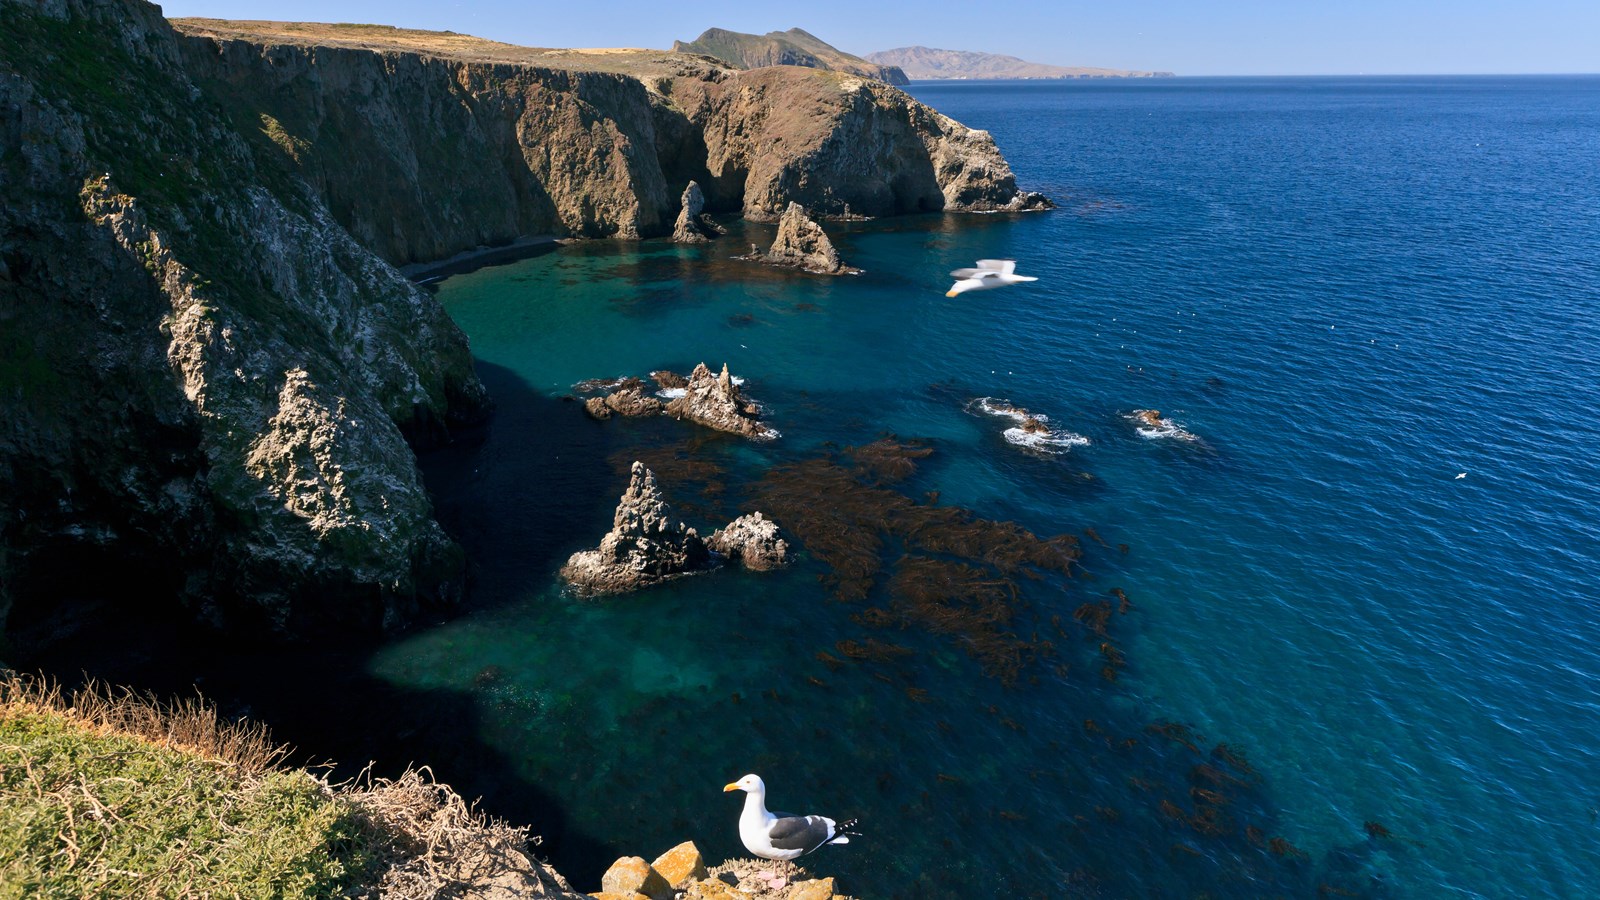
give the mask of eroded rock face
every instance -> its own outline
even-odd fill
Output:
[[[674,228],[673,241],[681,243],[703,243],[725,232],[725,230],[713,222],[704,214],[705,200],[703,192],[697,182],[690,180],[681,198],[682,207]]]
[[[720,373],[713,375],[703,362],[697,365],[685,383],[683,396],[670,401],[665,408],[666,413],[680,419],[687,419],[717,430],[759,439],[770,439],[778,436],[777,432],[760,421],[760,408],[744,397],[740,388],[733,380],[725,363]]]
[[[630,482],[615,511],[612,530],[603,537],[598,548],[574,553],[560,572],[561,577],[581,591],[592,594],[621,593],[650,585],[706,567],[712,559],[697,531],[674,518],[658,487],[653,473],[636,460],[631,467]]]
[[[48,602],[39,580],[60,577],[62,558],[88,572],[110,560],[141,559],[158,570],[143,593],[191,605],[204,620],[288,635],[373,631],[402,623],[421,605],[448,605],[460,594],[465,560],[436,523],[408,441],[432,443],[488,412],[464,337],[434,301],[346,233],[312,189],[292,177],[185,70],[174,34],[157,7],[142,3],[13,0],[0,5],[0,153],[0,256],[7,266],[0,290],[0,506],[0,581],[18,605]],[[108,74],[89,92],[70,74],[91,63]]]
[[[769,264],[795,268],[819,274],[852,274],[861,271],[843,264],[831,241],[821,227],[808,216],[800,204],[791,202],[780,219],[776,236],[771,248],[761,259]]]
[[[758,511],[751,514],[741,516],[713,534],[706,542],[710,549],[740,563],[747,569],[763,571],[779,568],[787,562],[788,544],[781,536],[777,525]]]

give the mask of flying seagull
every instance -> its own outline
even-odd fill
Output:
[[[1016,260],[981,259],[977,261],[976,268],[963,268],[952,271],[950,275],[957,280],[947,293],[946,297],[954,297],[969,290],[987,290],[1018,283],[1037,281],[1037,277],[1021,276],[1015,274]]]
[[[851,819],[840,825],[830,818],[813,815],[803,816],[780,812],[769,812],[765,803],[766,788],[762,779],[754,774],[747,774],[735,782],[725,785],[724,792],[742,790],[748,793],[739,822],[740,837],[746,848],[754,855],[765,859],[785,861],[797,859],[825,845],[848,843],[848,836],[858,820]]]

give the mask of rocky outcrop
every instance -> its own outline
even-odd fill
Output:
[[[730,859],[709,870],[694,842],[684,842],[647,865],[642,857],[623,857],[613,863],[602,878],[602,891],[588,895],[596,900],[696,900],[851,900],[837,892],[834,878],[813,878],[793,864],[776,866],[771,861],[740,858]]]
[[[625,378],[606,395],[590,397],[585,400],[585,412],[592,417],[601,420],[608,419],[614,414],[626,417],[640,417],[662,414],[665,410],[665,404],[659,399],[646,393],[646,384],[639,378]]]
[[[631,467],[630,482],[615,511],[612,530],[603,537],[598,548],[576,552],[561,570],[561,577],[582,592],[590,594],[610,594],[624,592],[647,586],[706,567],[711,559],[705,544],[694,529],[675,520],[658,487],[653,473],[636,460]]]
[[[209,621],[304,635],[339,627],[372,630],[399,625],[421,606],[450,604],[461,593],[462,554],[436,524],[408,442],[435,443],[488,411],[464,337],[435,302],[349,235],[313,189],[291,176],[185,68],[176,38],[156,7],[128,0],[5,0],[0,8],[0,257],[0,493],[7,498],[0,516],[0,582],[17,605],[48,605],[86,579],[136,558],[152,572],[138,595],[183,599]]]
[[[895,85],[909,84],[906,74],[894,65],[885,65],[843,52],[799,28],[759,35],[735,32],[715,28],[707,30],[692,42],[674,41],[673,52],[700,54],[713,57],[739,68],[757,68],[771,66],[799,66],[843,72]]]
[[[734,380],[725,363],[720,373],[713,375],[703,362],[697,365],[685,383],[683,396],[674,399],[667,404],[664,412],[676,418],[689,420],[713,429],[759,439],[770,439],[778,436],[778,432],[761,422],[759,406],[745,398],[740,387]]]
[[[679,243],[702,243],[724,233],[725,229],[715,223],[704,213],[705,201],[703,193],[697,183],[691,180],[686,187],[681,199],[682,207],[674,228],[672,240]]]
[[[779,568],[788,561],[788,544],[781,536],[777,525],[758,511],[735,519],[724,528],[717,531],[706,541],[710,549],[732,560],[736,560],[749,570],[764,571]]]
[[[760,257],[761,261],[773,265],[795,268],[819,274],[857,274],[860,270],[844,265],[831,241],[821,227],[809,217],[799,203],[790,203],[780,220],[774,242],[768,252]]]

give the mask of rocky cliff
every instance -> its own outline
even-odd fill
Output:
[[[181,596],[209,620],[302,635],[353,625],[374,630],[404,622],[419,606],[450,603],[461,591],[462,556],[435,522],[411,450],[487,413],[464,337],[437,305],[392,268],[534,233],[633,238],[667,233],[689,180],[704,185],[707,209],[772,220],[792,200],[824,215],[1019,208],[1029,202],[991,140],[875,81],[798,67],[740,72],[699,56],[651,51],[561,51],[513,47],[456,35],[368,27],[202,22],[171,24],[142,0],[0,0],[0,495],[0,617],[15,602],[37,606],[80,589],[82,580],[141,561],[139,595]]]
[[[846,53],[799,28],[758,35],[713,28],[706,31],[692,42],[675,41],[672,48],[674,52],[701,54],[715,58],[738,68],[747,69],[774,66],[796,66],[825,69],[861,76],[893,85],[909,84],[908,76],[896,66],[880,64]]]
[[[270,146],[238,126],[235,111],[188,76],[176,37],[153,5],[134,2],[0,0],[0,272],[0,547],[0,583],[9,603],[49,604],[95,573],[138,559],[151,581],[117,584],[122,597],[182,596],[206,618],[305,634],[333,624],[374,630],[403,620],[421,604],[450,602],[461,589],[462,555],[435,522],[406,439],[432,441],[488,409],[464,338],[439,306],[342,229],[314,191],[287,174]]]

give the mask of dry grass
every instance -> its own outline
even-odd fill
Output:
[[[216,708],[199,696],[164,703],[152,694],[142,694],[127,688],[117,688],[94,681],[68,693],[51,680],[11,672],[0,678],[0,716],[22,708],[56,712],[100,733],[133,736],[163,748],[177,750],[230,765],[242,776],[258,776],[278,767],[293,749],[287,745],[273,742],[265,725],[247,721],[227,721],[218,716]]]
[[[47,679],[9,673],[0,676],[0,900],[33,896],[173,896],[376,897],[417,900],[476,895],[499,889],[509,896],[540,898],[575,897],[558,875],[527,856],[528,830],[491,820],[424,769],[411,769],[395,780],[365,776],[337,787],[303,770],[283,765],[290,748],[273,741],[264,725],[223,719],[202,697],[164,702],[150,695],[93,683],[69,693]]]

